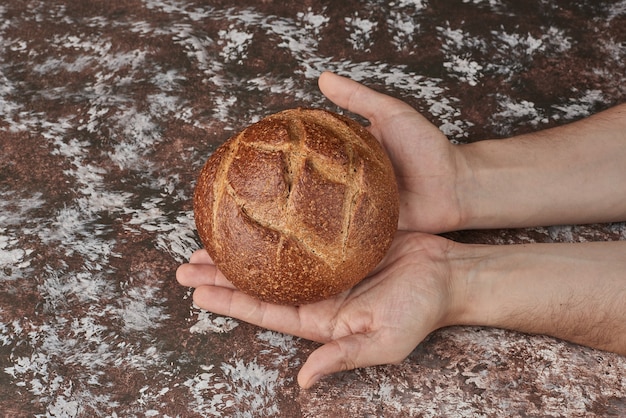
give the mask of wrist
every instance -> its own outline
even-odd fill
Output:
[[[448,308],[442,326],[465,325],[486,325],[484,312],[480,312],[477,308],[484,307],[483,302],[487,299],[484,294],[489,292],[488,285],[484,278],[484,274],[488,264],[488,245],[464,244],[454,242],[447,254],[447,263],[450,274],[449,289],[449,299]]]
[[[535,192],[536,186],[542,177],[536,173],[543,164],[536,168],[530,168],[528,164],[533,155],[523,155],[524,149],[519,147],[519,139],[484,140],[459,146],[459,176],[457,189],[462,210],[462,229],[512,228],[536,225],[534,218],[543,201]]]
[[[475,143],[454,146],[456,153],[456,176],[455,181],[456,191],[456,199],[459,209],[458,223],[453,230],[459,230],[478,229],[488,225],[489,221],[484,219],[487,215],[482,208],[487,207],[498,202],[490,202],[489,191],[485,187],[485,177],[487,173],[487,169],[486,162],[481,155],[485,144],[478,142]]]
[[[520,274],[524,264],[524,255],[519,246],[502,246],[456,243],[453,250],[449,252],[449,262],[451,274],[450,288],[451,292],[449,314],[447,318],[447,325],[492,326],[499,327],[505,325],[502,319],[509,314],[508,309],[513,307],[505,300],[517,291],[512,287],[507,290],[507,283],[515,282],[514,276]]]

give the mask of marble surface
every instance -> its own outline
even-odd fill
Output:
[[[0,3],[0,410],[3,416],[116,417],[274,416],[297,417],[375,417],[626,416],[626,358],[545,337],[492,329],[454,327],[435,332],[400,365],[373,367],[331,376],[309,391],[299,390],[294,376],[316,344],[207,313],[192,306],[190,291],[175,284],[175,269],[199,246],[190,202],[197,173],[213,149],[236,131],[270,113],[299,105],[335,108],[317,91],[316,80],[322,70],[333,70],[410,102],[457,142],[503,137],[567,123],[626,100],[626,1],[470,0],[303,1],[153,0],[5,0]],[[450,237],[464,242],[500,243],[626,240],[626,225],[614,224],[453,233]]]

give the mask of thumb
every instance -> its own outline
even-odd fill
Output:
[[[310,355],[298,374],[298,383],[302,388],[307,389],[314,385],[318,380],[327,375],[343,371],[364,367],[382,364],[395,363],[402,361],[407,355],[394,354],[394,350],[386,344],[381,344],[375,334],[352,334],[325,344],[316,350]]]
[[[381,126],[385,126],[390,120],[399,115],[408,113],[420,123],[430,125],[430,122],[413,108],[405,102],[374,90],[354,80],[326,71],[319,76],[318,83],[319,89],[327,98],[340,107],[346,109],[351,112],[360,115],[371,122],[371,127],[375,130],[374,135],[379,138]]]
[[[380,111],[388,106],[382,104],[385,102],[396,102],[397,100],[367,87],[360,83],[348,78],[327,71],[321,74],[318,80],[318,85],[321,91],[326,97],[337,105],[351,112],[358,114],[371,121],[375,118]]]

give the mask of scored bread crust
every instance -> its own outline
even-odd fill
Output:
[[[203,245],[219,269],[239,290],[266,302],[296,305],[322,300],[351,288],[364,278],[382,259],[389,247],[397,228],[399,208],[398,190],[392,165],[382,147],[368,131],[350,118],[324,110],[297,108],[273,114],[250,126],[221,145],[208,159],[200,174],[194,196],[194,211],[197,230]]]

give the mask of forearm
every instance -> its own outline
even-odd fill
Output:
[[[460,274],[456,278],[455,297],[452,323],[490,326],[552,336],[573,342],[626,355],[626,242],[600,242],[576,244],[541,244],[498,246],[459,245],[452,256]]]
[[[480,141],[458,147],[463,158],[465,175],[459,185],[466,211],[464,229],[512,227],[617,221],[626,220],[626,105],[621,105],[578,122],[547,130],[503,140]]]

